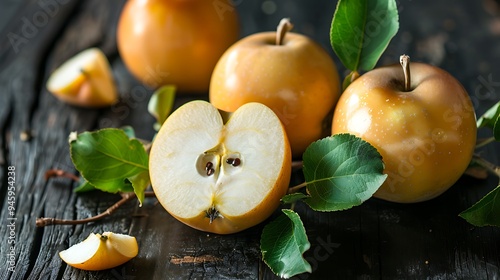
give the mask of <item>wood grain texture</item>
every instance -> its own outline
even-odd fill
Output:
[[[69,156],[67,137],[71,131],[81,132],[106,127],[133,126],[139,138],[150,139],[155,135],[152,127],[154,120],[147,112],[147,102],[153,90],[140,85],[127,71],[116,49],[116,23],[125,0],[98,1],[48,0],[26,0],[7,17],[0,32],[0,223],[0,279],[278,279],[260,259],[259,240],[263,224],[237,234],[223,236],[196,231],[176,221],[151,197],[140,208],[135,200],[126,204],[112,216],[98,222],[74,226],[35,227],[35,218],[44,216],[68,219],[83,218],[102,212],[119,199],[118,195],[95,192],[77,195],[71,191],[76,185],[68,179],[44,179],[45,170],[58,167],[76,173]],[[465,176],[444,195],[428,202],[408,205],[395,204],[373,199],[360,206],[347,211],[332,213],[316,213],[299,203],[296,209],[304,221],[312,248],[303,255],[312,265],[313,273],[300,275],[293,279],[498,279],[500,275],[500,229],[491,227],[479,228],[473,227],[457,216],[490,190],[497,182],[492,178],[478,181]],[[498,24],[500,17],[497,2],[406,1],[399,1],[401,29],[382,58],[381,64],[393,63],[401,53],[410,53],[413,59],[435,64],[447,70],[460,80],[473,98],[478,115],[500,98],[500,54],[497,50],[500,43]],[[109,108],[97,110],[82,109],[61,103],[45,90],[45,82],[51,71],[74,54],[89,47],[100,47],[110,60],[121,98],[119,103]],[[296,31],[313,37],[333,55],[328,42],[328,29],[336,1],[319,1],[313,5],[306,1],[284,0],[276,1],[277,11],[269,16],[262,9],[262,1],[235,1],[241,15],[242,37],[260,31],[273,30],[282,17],[291,17]],[[124,265],[107,271],[87,272],[67,267],[58,256],[58,252],[86,238],[90,232],[112,231],[136,236],[140,247],[139,255]],[[7,193],[7,172],[9,165],[16,168],[15,272],[9,272],[5,265],[9,259]],[[498,164],[500,147],[495,145],[483,149],[482,154]],[[176,107],[193,98],[208,98],[204,96],[180,96],[176,101]],[[33,135],[29,141],[22,141],[20,137],[24,132]],[[292,180],[297,183],[302,181],[298,172]],[[21,37],[13,43],[13,34]]]

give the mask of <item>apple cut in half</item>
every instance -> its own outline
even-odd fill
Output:
[[[72,246],[66,250],[60,252],[59,255],[63,261],[69,265],[79,269],[88,270],[103,270],[112,268],[123,264],[138,255],[138,245],[135,237],[128,235],[109,232],[104,232],[102,235],[91,233],[88,238],[81,242]]]
[[[152,145],[149,164],[152,186],[158,200],[169,213],[180,221],[194,228],[204,231],[221,234],[234,233],[256,225],[270,216],[279,205],[281,197],[288,191],[291,169],[291,149],[283,126],[276,114],[266,106],[259,103],[247,103],[234,112],[226,123],[217,109],[211,104],[205,101],[190,101],[172,113],[162,126]]]
[[[103,107],[112,105],[117,101],[118,97],[117,90],[113,78],[111,68],[107,59],[100,49],[96,48],[90,48],[76,55],[65,62],[52,73],[47,82],[47,90],[59,99],[70,104],[83,107]]]

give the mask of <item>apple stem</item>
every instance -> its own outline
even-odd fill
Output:
[[[284,38],[287,32],[291,31],[293,28],[293,24],[291,23],[289,18],[283,18],[280,22],[277,28],[276,39],[276,45],[278,45],[278,46],[283,44]]]
[[[109,216],[120,207],[127,202],[131,200],[136,197],[135,193],[129,192],[121,194],[122,198],[117,202],[103,212],[99,214],[85,219],[75,220],[68,220],[52,218],[36,218],[36,227],[42,227],[52,225],[72,225],[83,224],[97,221],[105,217]],[[154,197],[155,195],[153,191],[144,192],[145,197]]]
[[[403,69],[403,71],[405,79],[404,87],[407,92],[411,90],[411,84],[410,65],[410,58],[408,55],[404,54],[400,56],[400,63]]]

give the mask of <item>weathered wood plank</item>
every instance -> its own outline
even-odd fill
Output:
[[[49,141],[43,142],[42,137],[30,142],[24,142],[20,140],[21,133],[31,131],[35,134],[56,137],[57,131],[49,132],[50,124],[42,122],[33,122],[35,109],[38,105],[40,81],[40,73],[44,63],[44,55],[50,44],[57,34],[57,30],[63,23],[71,12],[74,4],[69,3],[55,15],[35,29],[22,50],[17,50],[13,48],[2,48],[2,54],[9,54],[13,62],[2,68],[1,76],[2,96],[1,121],[3,134],[2,141],[2,148],[5,159],[4,171],[10,166],[15,167],[16,187],[15,205],[16,213],[12,228],[1,227],[0,236],[6,237],[10,235],[16,243],[9,243],[5,240],[0,248],[2,263],[6,264],[11,258],[7,253],[15,252],[15,272],[10,272],[7,265],[0,272],[1,278],[24,279],[33,268],[38,250],[41,234],[33,225],[33,216],[41,214],[40,210],[43,205],[41,198],[44,194],[43,170],[46,166],[44,160],[53,161],[57,153],[49,153],[55,151],[60,144],[55,145]],[[31,1],[18,15],[23,19],[32,19],[34,14],[41,10]],[[6,208],[6,178],[2,176],[2,222],[12,217]],[[8,62],[3,58],[3,64]],[[15,245],[14,250],[9,248]],[[47,146],[51,144],[52,149]],[[48,133],[43,133],[45,129]]]

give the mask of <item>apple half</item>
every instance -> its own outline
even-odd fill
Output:
[[[117,90],[114,82],[110,65],[106,57],[100,49],[95,48],[85,50],[66,61],[51,74],[47,82],[47,90],[59,99],[70,104],[83,107],[103,107],[112,105],[117,101],[118,97]]]
[[[109,232],[105,232],[101,235],[92,233],[83,241],[70,247],[66,250],[60,252],[59,255],[64,262],[73,267],[85,270],[101,270],[113,268],[122,264],[137,256],[138,252],[138,245],[135,237],[128,235]]]
[[[234,112],[226,123],[217,109],[210,103],[203,101],[191,101],[178,108],[163,124],[152,145],[149,164],[152,186],[158,200],[169,213],[180,221],[194,228],[212,233],[227,234],[237,232],[253,226],[268,218],[278,208],[281,198],[288,191],[291,169],[291,149],[283,126],[276,114],[266,106],[259,103],[247,103]]]

